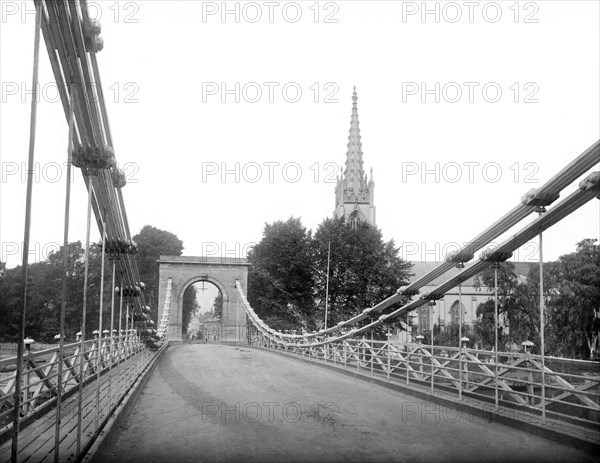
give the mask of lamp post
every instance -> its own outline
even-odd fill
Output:
[[[23,344],[26,350],[27,358],[25,364],[25,368],[27,372],[26,377],[25,397],[24,404],[26,408],[30,407],[28,402],[30,393],[29,389],[30,385],[30,375],[29,366],[31,354],[31,347],[35,342],[35,340],[29,337],[26,337],[23,342]]]
[[[534,393],[533,376],[533,372],[529,368],[528,375],[528,400],[531,405],[535,404],[534,403]],[[534,345],[533,341],[527,340],[522,342],[523,351],[526,355],[528,359],[531,354],[531,349]]]
[[[28,337],[24,339],[24,345],[27,351],[27,354],[30,355],[31,353],[31,346],[34,342],[35,344],[35,340],[29,337]]]
[[[419,355],[419,369],[420,373],[423,373],[423,354],[422,350],[420,349],[421,351]],[[420,334],[416,336],[417,342],[420,346],[422,345],[424,338],[425,337],[421,334]]]
[[[463,351],[467,346],[467,342],[469,342],[469,337],[460,337],[460,350],[459,354],[460,358],[459,368],[460,366],[459,375],[459,399],[462,400],[463,380],[463,366],[462,361]],[[468,372],[465,379],[468,386]],[[468,371],[468,363],[467,365],[467,373]]]

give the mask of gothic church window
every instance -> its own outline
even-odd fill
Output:
[[[450,310],[451,322],[451,323],[458,324],[459,322],[459,302],[457,299],[452,305]],[[463,324],[464,322],[464,305],[461,304],[463,309]]]

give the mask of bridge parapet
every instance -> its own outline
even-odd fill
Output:
[[[384,379],[388,381],[416,388],[424,388],[431,393],[446,397],[453,393],[458,400],[460,390],[464,398],[479,401],[497,411],[499,407],[517,414],[538,416],[540,425],[544,422],[541,407],[545,407],[547,419],[577,425],[583,428],[600,430],[600,366],[599,362],[547,357],[543,368],[540,356],[525,352],[498,352],[474,349],[466,347],[467,342],[461,347],[429,345],[418,343],[370,340],[364,337],[357,337],[318,346],[287,346],[273,342],[254,328],[250,328],[249,338],[251,346],[284,352],[319,362]],[[496,390],[499,394],[499,404],[493,403]],[[542,367],[544,372],[545,382],[542,387]],[[495,361],[498,357],[497,372]]]
[[[155,356],[156,352],[148,349],[135,330],[124,330],[121,336],[105,336],[93,340],[64,344],[62,353],[59,346],[35,352],[28,352],[24,359],[21,389],[19,448],[19,460],[53,452],[56,445],[55,439],[48,438],[41,449],[28,444],[41,439],[41,435],[53,436],[59,416],[60,440],[57,454],[61,458],[73,452],[77,442],[83,450],[92,443],[106,422],[140,375]],[[11,461],[11,440],[13,436],[13,417],[17,413],[13,398],[16,382],[17,357],[0,360],[0,461]],[[60,387],[62,400],[59,414],[56,410],[57,394]],[[58,366],[62,358],[63,366],[60,375]],[[77,426],[73,426],[73,421],[77,421]]]

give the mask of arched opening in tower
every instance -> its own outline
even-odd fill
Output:
[[[221,330],[221,319],[223,308],[223,298],[221,292],[217,286],[210,282],[202,280],[194,283],[188,287],[184,293],[183,299],[182,316],[182,335],[184,339],[207,341],[216,341],[220,340]]]

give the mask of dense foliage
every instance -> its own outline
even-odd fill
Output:
[[[291,218],[284,222],[280,221],[265,225],[262,241],[249,253],[248,258],[252,265],[249,275],[248,294],[249,300],[259,316],[276,329],[285,330],[314,329],[324,326],[328,254],[330,249],[328,316],[328,327],[340,321],[358,313],[394,293],[408,278],[410,265],[398,258],[398,251],[393,242],[384,242],[380,230],[367,224],[361,224],[354,228],[348,225],[341,219],[325,219],[319,226],[314,236],[301,223],[300,219]]]
[[[592,239],[586,239],[577,244],[576,252],[561,256],[558,261],[544,263],[545,343],[545,354],[554,356],[586,359],[590,358],[592,345],[598,334],[594,324],[595,311],[600,310],[600,247]],[[533,352],[539,352],[540,346],[539,275],[539,266],[532,266],[526,282],[518,283],[514,272],[514,268],[510,262],[505,262],[498,271],[498,306],[499,318],[503,317],[508,321],[509,330],[498,329],[500,349],[508,349],[528,339],[534,343]],[[494,345],[494,300],[491,296],[488,301],[478,307],[477,313],[480,318],[475,327],[475,333],[485,349]],[[491,288],[494,288],[494,270],[490,268],[480,275],[480,283]]]
[[[323,316],[326,291],[328,245],[330,244],[330,255],[328,321],[328,327],[356,315],[364,309],[372,306],[393,294],[402,285],[406,283],[410,275],[411,265],[398,257],[398,250],[392,240],[384,243],[380,229],[361,222],[355,229],[349,226],[341,219],[326,219],[318,226],[313,242],[313,252],[315,263],[313,270],[315,285],[313,293]]]
[[[189,325],[191,318],[200,310],[200,306],[197,300],[197,290],[194,285],[190,285],[185,291],[183,296],[182,309],[182,334],[186,334],[188,331]]]
[[[151,317],[155,319],[159,319],[158,308],[160,305],[158,298],[158,266],[157,261],[161,255],[170,255],[181,256],[183,249],[183,242],[174,234],[170,232],[158,229],[149,225],[145,225],[141,230],[133,239],[138,245],[138,253],[136,256],[141,281],[145,283],[146,287],[145,296],[147,304],[152,308]]]
[[[27,307],[25,333],[39,342],[53,342],[54,338],[59,332],[59,322],[63,273],[63,247],[49,255],[46,260],[28,265]],[[141,281],[146,283],[145,297],[151,290],[157,295],[158,267],[156,260],[160,254],[173,254],[180,255],[183,248],[181,241],[171,233],[147,226],[137,235],[139,252],[137,256],[141,275]],[[83,300],[85,250],[80,241],[68,244],[67,286],[65,312],[65,333],[68,341],[75,341],[75,335],[81,328]],[[18,339],[19,316],[22,305],[21,266],[8,269],[1,263],[0,271],[0,341],[13,342]],[[100,287],[102,258],[101,245],[97,243],[91,243],[88,262],[88,286],[86,320],[86,336],[91,336],[91,332],[98,327],[100,308]],[[104,266],[103,327],[110,330],[112,264],[106,256]],[[115,301],[115,329],[118,328],[119,297]],[[156,310],[150,318],[157,320]],[[156,303],[152,307],[156,309]]]
[[[312,270],[313,255],[311,233],[302,226],[300,219],[291,218],[285,222],[279,221],[265,225],[262,240],[249,252],[248,259],[252,264],[248,278],[248,295],[249,301],[259,316],[276,329],[296,329],[302,326],[314,327],[314,315],[315,304],[313,298],[314,276]]]
[[[223,297],[220,291],[219,291],[217,295],[213,301],[212,308],[213,315],[217,318],[221,318],[223,310]]]
[[[51,253],[45,261],[31,264],[28,271],[28,287],[27,312],[25,328],[26,335],[40,342],[52,342],[59,331],[59,319],[63,270],[63,247],[55,252]],[[81,328],[83,297],[84,267],[84,258],[85,250],[79,241],[69,245],[69,258],[66,300],[65,332],[68,339],[74,340],[75,335]],[[15,341],[18,337],[19,315],[22,304],[21,265],[4,272],[0,279],[0,317],[3,321],[0,325],[0,338],[4,341]],[[90,244],[88,276],[89,286],[87,298],[86,331],[88,337],[98,325],[100,300],[101,246],[97,244]],[[110,315],[111,291],[110,285],[111,273],[110,262],[106,258],[103,306],[104,324]]]

